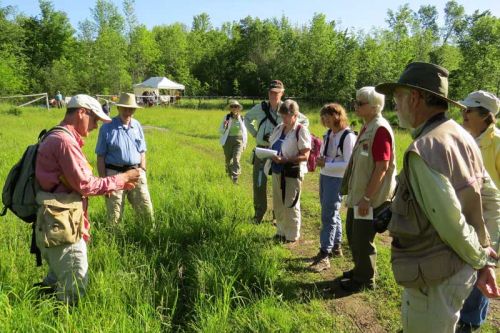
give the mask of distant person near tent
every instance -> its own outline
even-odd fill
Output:
[[[55,96],[56,104],[58,108],[62,108],[63,106],[63,97],[60,91],[57,91],[56,95]]]

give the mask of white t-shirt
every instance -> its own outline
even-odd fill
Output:
[[[346,134],[343,144],[343,151],[338,147],[342,134],[348,129],[348,127],[336,133],[331,131],[327,149],[325,166],[320,169],[320,174],[332,177],[344,178],[343,177],[353,151],[357,136],[353,133]],[[326,142],[327,131],[324,136],[324,139],[320,151],[321,156],[323,156]]]

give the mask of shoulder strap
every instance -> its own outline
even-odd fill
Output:
[[[332,131],[330,128],[327,132],[325,143],[324,147],[323,156],[327,156],[327,151],[330,139],[330,136]]]
[[[338,153],[339,149],[340,149],[341,154],[343,155],[343,147],[345,139],[348,134],[353,133],[353,131],[349,129],[346,129],[341,136],[339,142],[338,147],[337,145],[337,153],[335,157],[339,157],[341,155]]]
[[[257,130],[258,132],[260,128],[263,123],[267,120],[268,118],[275,128],[278,124],[277,121],[273,118],[270,112],[270,104],[265,101],[262,101],[261,104],[261,108],[264,112],[266,116],[262,119],[258,126]]]
[[[76,140],[73,135],[69,130],[62,126],[56,126],[48,130],[42,130],[40,134],[39,135],[39,142],[43,141],[49,134],[56,132],[64,132],[69,135],[72,139],[76,141]]]
[[[298,142],[299,138],[299,131],[301,130],[302,126],[303,125],[299,124],[297,125],[297,129],[295,133],[296,135],[296,139]]]

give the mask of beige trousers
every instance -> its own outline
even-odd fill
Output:
[[[273,207],[277,225],[277,235],[284,236],[289,241],[295,241],[300,238],[301,216],[300,202],[301,186],[302,180],[297,178],[291,178],[285,177],[285,198],[283,201],[283,195],[281,185],[281,175],[272,173],[273,202]]]
[[[143,218],[146,218],[152,221],[153,219],[153,209],[147,183],[146,174],[144,170],[140,169],[140,178],[134,189],[130,190],[121,190],[113,191],[109,197],[105,196],[108,217],[112,223],[119,223],[123,214],[125,203],[125,197],[126,197],[137,214]],[[111,176],[120,173],[116,170],[106,169],[106,175]]]
[[[45,286],[50,286],[56,289],[56,296],[58,300],[63,301],[72,305],[78,303],[79,299],[85,295],[88,278],[88,271],[87,248],[85,241],[82,238],[74,244],[61,245],[49,248],[45,248],[43,243],[37,240],[37,246],[40,250],[43,259],[48,263],[49,271],[43,282]]]
[[[469,295],[472,290],[476,280],[476,272],[471,266],[465,265],[462,269],[446,280],[435,286],[416,289],[414,288],[405,288],[403,292],[402,301],[402,320],[404,333],[454,333],[456,325],[459,319],[460,311],[465,300]]]

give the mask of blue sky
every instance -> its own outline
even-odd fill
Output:
[[[435,4],[442,20],[444,6],[447,0],[418,0],[406,1],[386,0],[382,1],[372,0],[344,1],[336,0],[212,0],[191,0],[171,1],[135,0],[138,22],[145,24],[149,28],[158,25],[179,22],[191,26],[193,16],[203,12],[208,13],[214,26],[219,27],[223,22],[238,21],[248,15],[261,18],[280,17],[285,14],[293,25],[301,25],[308,24],[315,13],[324,13],[328,20],[335,20],[344,28],[352,27],[366,31],[373,27],[386,27],[387,9],[395,10],[407,1],[415,12],[422,5]],[[94,0],[53,0],[54,7],[67,13],[73,27],[78,28],[78,22],[90,17],[90,9],[96,5]],[[489,9],[495,16],[500,17],[500,0],[458,0],[457,2],[464,6],[467,14],[471,14],[475,9],[484,10]],[[16,7],[17,11],[30,15],[39,15],[38,0],[0,0],[0,6],[12,5]],[[112,0],[122,10],[122,0]]]

